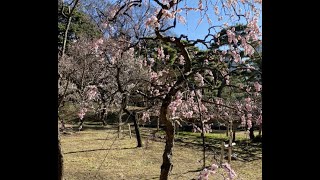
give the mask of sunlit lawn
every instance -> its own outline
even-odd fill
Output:
[[[160,168],[162,161],[162,155],[164,148],[164,139],[149,140],[148,147],[136,148],[137,144],[134,133],[131,140],[126,129],[122,137],[118,140],[116,130],[108,127],[98,130],[90,129],[61,136],[65,167],[65,180],[94,179],[128,179],[132,180],[149,179],[159,179],[160,172]],[[201,146],[197,145],[201,139],[199,133],[183,133],[179,132],[173,151],[173,168],[171,173],[169,179],[191,179],[196,178],[202,166],[201,160],[202,156]],[[235,170],[238,175],[237,179],[250,180],[262,179],[261,145],[254,144],[253,146],[245,144],[240,145],[233,150],[239,156],[239,160],[235,160],[231,162],[231,167]],[[225,140],[225,133],[206,134],[209,138],[207,144],[211,146],[207,151],[207,165],[213,162],[213,151],[220,153],[220,141]],[[143,140],[144,145],[150,131],[146,128],[141,128]],[[224,179],[220,176],[216,176],[209,179]],[[242,139],[246,136],[239,133],[239,138]]]

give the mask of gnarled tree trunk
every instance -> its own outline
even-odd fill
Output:
[[[137,142],[137,147],[142,147],[143,145],[142,146],[142,141],[141,139],[139,127],[136,114],[137,113],[133,112],[133,120],[136,134]]]
[[[233,126],[233,134],[232,139],[233,137],[232,142],[235,142],[236,138],[235,139],[236,135],[236,132],[238,124],[236,123],[234,123]]]
[[[58,135],[58,150],[57,148],[58,152],[58,180],[63,180],[63,156],[61,148],[60,138],[59,136],[61,135]]]
[[[229,137],[229,125],[227,125],[226,128],[226,137]]]
[[[257,135],[261,136],[262,132],[262,123],[260,123],[259,128],[259,134]]]
[[[135,130],[137,142],[137,147],[143,147],[142,142],[142,141],[141,137],[138,123],[137,116],[136,112],[134,110],[132,113],[128,110],[125,107],[124,111],[130,116],[131,116],[134,123]]]
[[[80,119],[80,123],[78,129],[80,132],[82,130],[84,122],[84,118],[82,119]]]
[[[160,129],[159,127],[160,125],[160,120],[158,116],[157,121],[157,131],[161,130]]]
[[[254,127],[252,126],[249,130],[249,134],[250,140],[253,140],[255,136],[254,135]]]
[[[118,138],[120,138],[121,134],[122,119],[122,116],[123,110],[124,109],[120,108],[118,118]]]
[[[102,125],[106,126],[106,122],[107,112],[106,108],[107,110],[107,108],[105,100],[103,98],[102,102],[103,104],[102,108],[102,112],[100,114],[100,121],[104,124]]]
[[[174,142],[174,126],[168,117],[168,107],[170,103],[166,102],[164,102],[161,107],[160,114],[160,121],[165,123],[166,127],[166,142],[165,149],[163,155],[163,162],[161,166],[161,171],[160,180],[167,180],[168,178],[168,176],[171,170],[173,165],[172,162],[172,150]]]

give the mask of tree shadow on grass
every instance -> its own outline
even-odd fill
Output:
[[[236,141],[236,146],[233,147],[232,153],[235,154],[236,160],[246,162],[248,162],[262,159],[262,143],[256,143],[252,142],[248,143],[245,141]],[[189,148],[198,149],[196,150],[202,151],[202,140],[196,136],[192,135],[190,137],[176,138],[175,141],[175,145],[182,147]],[[213,155],[220,156],[221,152],[221,143],[225,140],[217,138],[213,139],[209,138],[211,139],[206,139],[206,152],[211,155]],[[228,151],[225,147],[225,159]]]
[[[256,143],[252,142],[248,143],[245,141],[240,141],[238,140],[232,151],[233,154],[236,154],[236,160],[244,162],[249,162],[262,159],[262,143]],[[202,140],[196,135],[192,135],[188,136],[175,138],[175,146],[179,146],[181,147],[197,149],[197,150],[202,151]],[[226,139],[222,138],[206,138],[206,152],[211,155],[213,155],[220,156],[221,152],[221,143]],[[155,136],[157,137],[150,138],[150,140],[165,143],[165,138],[161,136]],[[149,134],[145,132],[141,134],[143,138],[148,138]],[[227,149],[225,149],[225,158],[227,158]]]
[[[128,148],[119,148],[121,149],[117,148],[111,148],[113,149],[105,148],[94,149],[88,150],[74,151],[68,152],[63,153],[65,154],[71,154],[76,153],[91,152],[98,151],[113,150],[123,150],[132,149],[136,149],[139,147],[132,147]]]
[[[231,153],[236,154],[236,160],[244,162],[248,162],[262,159],[262,143],[250,142],[243,140],[236,140],[236,147],[235,145]],[[185,134],[182,132],[179,136],[175,137],[175,145],[182,147],[189,148],[198,149],[196,150],[202,151],[202,141],[201,137],[197,134],[188,134],[190,133]],[[220,156],[221,150],[221,144],[224,140],[227,145],[226,138],[220,137],[222,138],[216,137],[218,138],[206,138],[206,150],[208,154],[214,154]],[[157,133],[156,136],[152,137],[150,136],[155,129],[151,128],[149,129],[140,129],[141,138],[145,139],[147,138],[154,141],[165,143],[165,135]],[[227,155],[227,149],[225,149],[225,158]],[[135,134],[134,129],[132,133],[133,137]],[[225,132],[221,131],[220,134]],[[123,133],[126,134],[128,133]]]

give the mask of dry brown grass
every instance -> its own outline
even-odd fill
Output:
[[[65,170],[65,180],[83,180],[102,179],[106,180],[121,179],[139,180],[148,179],[159,179],[160,172],[160,168],[162,161],[162,155],[164,147],[164,143],[159,141],[149,141],[149,148],[136,148],[136,140],[133,135],[131,140],[127,134],[118,140],[116,130],[107,129],[103,130],[87,130],[67,135],[61,137],[64,156]],[[202,165],[199,161],[202,157],[202,153],[200,149],[193,146],[183,145],[177,142],[174,147],[173,158],[174,167],[169,178],[170,180],[177,179],[186,180],[196,178]],[[248,162],[236,161],[231,161],[231,167],[235,170],[238,175],[237,179],[250,180],[255,180],[262,179],[262,158]],[[220,175],[210,179],[223,179]],[[212,162],[212,157],[209,156],[208,163]],[[146,129],[141,129],[146,133]],[[146,143],[144,138],[143,143]],[[104,157],[106,157],[104,162]]]

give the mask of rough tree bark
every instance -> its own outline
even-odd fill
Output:
[[[229,125],[227,125],[226,128],[226,136],[229,137]]]
[[[201,121],[202,132],[201,133],[202,142],[203,150],[203,168],[207,167],[206,166],[206,160],[205,156],[206,152],[205,141],[204,126],[203,122]]]
[[[226,84],[225,80],[224,82],[223,80],[222,83],[218,89],[217,97],[221,98],[222,97],[222,93],[224,88]]]
[[[103,126],[106,126],[107,125],[105,120],[106,120],[107,115],[106,110],[107,107],[104,103],[103,108],[100,116],[100,120],[103,124]]]
[[[254,130],[253,126],[252,126],[249,131],[249,134],[250,140],[253,140],[255,136],[254,135]]]
[[[168,115],[168,107],[170,103],[166,102],[163,102],[160,110],[160,121],[165,123],[166,127],[166,142],[165,149],[163,155],[163,163],[161,166],[161,171],[160,180],[167,180],[168,178],[169,173],[172,168],[173,164],[172,163],[172,150],[174,143],[174,127],[171,121],[169,120]]]
[[[233,134],[232,129],[233,124],[231,120],[230,122],[230,126],[229,124],[230,130],[229,134],[230,134],[228,146],[228,162],[230,165],[231,161],[232,147],[232,141],[233,137],[232,139]]]
[[[160,124],[160,120],[158,116],[157,121],[157,131],[161,130],[159,128]]]
[[[61,148],[60,137],[59,133],[58,136],[58,150],[57,148],[58,152],[58,180],[63,180],[63,171],[64,173],[63,168],[64,170],[63,165],[63,156]]]
[[[107,115],[107,109],[106,111],[107,108],[105,99],[102,97],[102,111],[100,113],[99,118],[100,120],[103,124],[103,126],[106,126],[106,120],[105,122]]]
[[[78,130],[81,131],[83,127],[84,119],[85,118],[81,119],[80,118],[80,123],[78,127]]]
[[[142,142],[142,140],[140,134],[139,126],[138,124],[136,112],[134,112],[132,113],[133,119],[135,130],[137,141],[137,147],[143,147]]]
[[[116,68],[117,72],[116,70],[116,80],[118,88],[118,90],[122,95],[121,107],[120,108],[118,118],[118,138],[120,138],[121,131],[122,115],[124,109],[125,111],[127,104],[127,95],[128,97],[127,92],[126,94],[123,88],[120,79],[121,68],[118,65]]]
[[[162,103],[160,111],[160,123],[164,123],[166,127],[165,132],[166,130],[166,142],[165,149],[163,155],[163,162],[161,168],[160,180],[167,180],[169,173],[173,167],[172,160],[172,150],[174,143],[174,125],[169,118],[168,107],[172,100],[172,99],[180,89],[182,84],[184,84],[186,78],[190,75],[191,69],[191,58],[185,44],[181,42],[181,38],[177,38],[172,41],[171,37],[166,37],[161,34],[159,28],[155,28],[156,38],[162,41],[175,44],[181,51],[181,55],[184,57],[185,61],[184,69],[181,75],[177,79],[177,80],[166,96]],[[167,5],[165,9],[169,9],[174,6],[175,2],[170,0],[169,7]],[[160,20],[163,14],[161,9],[157,15],[157,19]]]
[[[262,130],[262,123],[260,123],[259,128],[259,134],[257,135],[261,136]]]
[[[237,128],[235,123],[233,126],[233,134],[232,139],[233,137],[232,142],[235,142],[236,130]]]
[[[118,137],[119,139],[121,135],[121,131],[122,119],[122,112],[123,112],[122,108],[120,108],[118,118]]]
[[[143,147],[142,143],[141,134],[140,136],[140,131],[137,119],[138,119],[137,116],[136,112],[134,110],[132,113],[128,110],[125,107],[124,111],[130,116],[131,116],[132,119],[134,123],[135,130],[137,142],[137,147]]]

